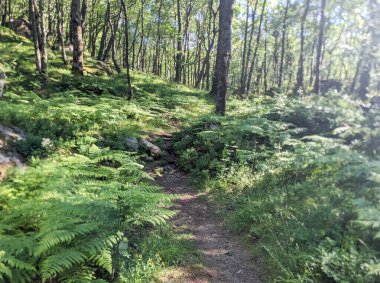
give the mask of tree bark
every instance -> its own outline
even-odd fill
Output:
[[[107,0],[107,5],[106,12],[104,18],[104,23],[102,35],[98,52],[97,60],[101,61],[104,57],[104,53],[108,30],[109,30],[109,26],[110,12],[110,4],[109,0]]]
[[[246,63],[247,43],[249,19],[249,14],[250,8],[249,10],[250,5],[250,1],[248,0],[247,0],[246,5],[246,16],[244,30],[244,37],[243,48],[241,64],[241,68],[240,85],[239,94],[243,94],[245,90],[245,86],[244,79],[245,81],[245,76],[246,66],[245,68]]]
[[[39,37],[39,46],[41,57],[41,74],[43,83],[46,84],[48,80],[48,57],[47,50],[46,33],[45,29],[44,12],[44,0],[39,0],[39,15],[38,19],[39,33],[38,31]]]
[[[178,84],[181,80],[181,76],[182,54],[182,34],[181,17],[181,13],[180,0],[177,0],[177,47],[176,62],[176,66],[175,68],[176,72],[175,76],[175,80]]]
[[[57,34],[59,42],[61,46],[61,54],[64,65],[67,65],[68,63],[66,54],[65,49],[64,36],[63,38],[64,32],[64,17],[63,4],[60,0],[56,0],[57,21]]]
[[[262,9],[260,19],[258,30],[258,32],[256,40],[256,44],[255,48],[254,53],[250,67],[248,76],[247,81],[247,85],[246,92],[248,92],[250,90],[252,77],[257,57],[258,49],[260,41],[261,35],[261,29],[265,11],[266,3],[268,1],[264,0],[262,7]]]
[[[278,85],[280,89],[282,86],[282,82],[284,65],[285,47],[286,35],[287,23],[288,13],[290,2],[290,0],[287,0],[284,14],[282,30],[281,49],[280,65],[279,76],[279,80]]]
[[[252,12],[251,19],[251,29],[248,42],[247,50],[247,55],[244,61],[245,62],[243,68],[242,77],[240,82],[240,86],[239,93],[241,96],[247,92],[247,88],[248,70],[249,62],[251,57],[252,49],[252,44],[256,15],[258,3],[260,1],[256,0],[254,8]]]
[[[304,70],[305,52],[304,48],[305,42],[305,24],[310,4],[310,0],[306,0],[304,12],[301,21],[301,37],[300,50],[298,67],[297,76],[297,83],[295,89],[295,94],[299,94],[300,91],[304,92]]]
[[[231,43],[232,28],[233,8],[235,0],[220,0],[219,13],[219,32],[217,53],[216,58],[216,62],[213,79],[213,84],[211,92],[216,104],[216,113],[220,115],[225,115],[226,106],[227,90],[228,71],[231,54],[232,41]]]
[[[124,63],[126,67],[127,77],[127,84],[128,88],[127,93],[127,99],[130,100],[133,98],[133,90],[131,84],[130,72],[129,57],[129,51],[127,47],[124,59]],[[130,45],[129,44],[128,25],[129,24],[128,19],[128,13],[127,6],[125,2],[125,0],[121,0],[122,7],[124,16],[124,30],[125,34],[126,46]]]
[[[163,0],[160,0],[159,4],[158,13],[157,35],[157,36],[155,48],[155,53],[153,61],[153,73],[158,76],[161,74],[161,35],[161,15],[163,3]]]
[[[71,7],[71,12],[72,10],[71,17],[72,30],[73,52],[73,57],[72,70],[73,74],[83,75],[84,64],[83,53],[83,32],[82,27],[81,0],[72,0]]]
[[[360,76],[359,79],[358,95],[360,99],[365,100],[369,99],[367,96],[370,90],[371,82],[372,81],[376,82],[376,91],[380,92],[380,79],[378,74],[379,70],[372,72],[375,67],[379,65],[377,53],[378,53],[380,45],[380,36],[379,27],[380,21],[378,15],[380,12],[380,5],[378,0],[369,0],[368,5],[369,14],[367,22],[368,22],[368,30],[370,35],[370,39],[368,43],[364,46],[363,57]]]
[[[36,69],[40,74],[41,70],[41,56],[39,46],[38,26],[37,19],[37,15],[38,11],[36,11],[36,6],[37,6],[35,2],[37,0],[29,0],[29,16],[31,24],[32,35],[33,39],[35,54],[35,59]]]
[[[321,2],[320,17],[319,34],[318,38],[317,53],[316,63],[315,76],[314,88],[313,89],[314,93],[318,94],[320,90],[320,67],[322,62],[321,61],[322,49],[324,40],[325,22],[325,14],[326,0],[322,0]]]

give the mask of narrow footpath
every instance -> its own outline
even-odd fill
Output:
[[[222,219],[213,213],[210,205],[205,197],[197,193],[189,184],[189,176],[179,170],[173,162],[165,165],[161,174],[157,174],[154,162],[148,167],[148,171],[155,180],[155,183],[162,187],[166,193],[177,195],[173,209],[180,211],[175,218],[171,220],[176,232],[181,233],[186,231],[192,234],[192,237],[198,249],[202,255],[202,266],[197,268],[193,267],[184,267],[175,275],[162,278],[162,282],[173,282],[204,283],[208,282],[233,283],[257,283],[262,282],[260,274],[260,262],[258,258],[254,258],[243,246],[238,238],[230,233],[222,224]]]

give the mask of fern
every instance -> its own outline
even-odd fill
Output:
[[[24,173],[18,173],[2,185],[0,196],[4,209],[0,211],[0,230],[0,250],[4,250],[0,263],[0,275],[16,283],[32,281],[40,277],[44,282],[50,279],[59,278],[65,282],[78,282],[82,280],[108,279],[114,268],[120,265],[118,247],[122,242],[127,242],[126,237],[131,231],[146,224],[157,226],[163,224],[176,213],[165,208],[172,198],[157,191],[159,189],[144,182],[147,176],[133,156],[122,152],[99,148],[92,144],[85,155],[56,156],[54,164],[48,160],[37,162]],[[122,251],[125,257],[127,251]]]

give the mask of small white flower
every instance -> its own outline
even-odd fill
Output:
[[[43,147],[47,149],[52,149],[54,147],[53,143],[50,138],[43,138],[41,143],[42,147]]]

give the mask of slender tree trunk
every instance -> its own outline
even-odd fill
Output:
[[[370,41],[364,47],[363,56],[363,60],[359,80],[358,95],[362,100],[366,100],[369,98],[367,96],[370,90],[371,85],[371,81],[374,81],[376,85],[375,87],[377,92],[380,92],[380,88],[379,63],[377,54],[378,54],[380,46],[380,34],[379,29],[380,21],[379,17],[380,9],[380,3],[376,0],[369,0],[368,5],[369,11],[368,20],[368,29],[370,36]],[[375,71],[372,70],[377,67]]]
[[[243,94],[244,92],[243,87],[245,90],[245,84],[244,82],[245,78],[246,66],[245,68],[246,62],[247,44],[248,30],[249,20],[250,2],[251,1],[247,0],[246,5],[246,15],[244,31],[244,37],[243,48],[241,64],[241,68],[240,85],[239,94]]]
[[[46,33],[45,29],[44,12],[44,0],[39,0],[39,18],[38,22],[39,30],[39,46],[41,57],[41,72],[43,83],[47,83],[48,79],[48,57],[47,50]]]
[[[209,11],[208,34],[207,38],[208,42],[208,44],[206,48],[206,54],[204,59],[203,60],[202,66],[195,84],[195,88],[199,88],[202,81],[206,80],[206,88],[209,89],[210,64],[210,59],[212,50],[214,46],[216,36],[217,32],[216,27],[216,21],[217,11],[213,11],[213,0],[209,0],[209,5],[208,3]],[[212,32],[212,37],[211,35]]]
[[[56,0],[57,20],[57,33],[58,39],[60,43],[61,47],[61,54],[64,65],[67,65],[68,63],[66,54],[65,49],[65,44],[63,34],[64,36],[64,18],[63,3],[60,1],[62,0]]]
[[[12,1],[10,0],[4,0],[4,8],[3,13],[1,19],[1,25],[4,26],[5,26],[6,20],[7,22],[8,12],[8,1]]]
[[[282,86],[283,72],[284,66],[285,48],[286,35],[287,23],[288,13],[290,2],[290,0],[287,0],[286,2],[286,6],[284,14],[282,30],[281,49],[280,67],[279,76],[279,80],[278,85],[280,89]]]
[[[314,93],[318,94],[320,90],[320,67],[322,62],[321,61],[322,49],[324,40],[325,22],[325,14],[326,0],[321,0],[320,18],[319,33],[317,49],[316,67],[315,72],[315,78],[314,87],[313,89]]]
[[[119,74],[121,73],[121,69],[117,61],[116,50],[116,36],[117,30],[119,26],[120,16],[121,16],[122,8],[120,8],[119,12],[113,24],[111,23],[109,23],[111,30],[111,37],[110,41],[111,47],[111,53],[112,61],[117,72]]]
[[[181,81],[181,77],[182,53],[182,34],[181,17],[181,13],[180,0],[177,0],[177,45],[176,64],[176,68],[175,81],[179,83]]]
[[[83,53],[83,40],[81,10],[81,0],[72,0],[71,7],[72,15],[71,13],[72,32],[73,50],[73,54],[72,73],[79,75],[83,75],[84,64]]]
[[[145,0],[141,0],[141,34],[139,46],[137,55],[138,63],[138,69],[142,71],[143,71],[143,67],[142,69],[143,64],[143,60],[144,60],[143,56],[141,56],[143,50],[144,32],[144,10]]]
[[[297,76],[297,83],[295,89],[295,94],[299,94],[300,91],[304,92],[304,69],[305,53],[304,49],[305,41],[305,24],[310,4],[310,0],[306,0],[304,12],[301,21],[301,37],[300,50],[298,67]]]
[[[129,50],[127,47],[124,59],[125,61],[127,76],[127,84],[128,88],[127,93],[127,99],[130,100],[133,98],[133,90],[131,84],[130,72],[129,57]],[[128,13],[127,6],[125,2],[125,0],[121,0],[122,8],[123,8],[124,20],[124,28],[126,44],[128,47],[129,43],[128,26],[129,25],[128,18]]]
[[[261,29],[265,11],[266,4],[266,0],[264,0],[262,7],[262,11],[261,13],[257,36],[256,40],[256,44],[252,60],[250,67],[248,76],[247,81],[247,87],[246,91],[248,92],[250,90],[252,77],[257,57],[258,50],[261,36]]]
[[[268,85],[267,62],[267,34],[266,36],[267,30],[267,21],[265,21],[265,30],[264,47],[264,56],[263,61],[264,83],[264,93],[266,93],[268,89]]]
[[[227,90],[228,72],[229,64],[231,56],[231,49],[232,45],[231,41],[232,29],[233,7],[235,0],[220,0],[219,13],[219,32],[217,54],[213,80],[213,84],[211,92],[216,104],[216,113],[220,115],[225,115],[226,106]]]
[[[244,61],[245,62],[243,67],[244,71],[242,74],[243,75],[241,79],[239,93],[241,96],[247,92],[248,68],[251,57],[252,49],[252,45],[253,35],[254,31],[257,8],[259,0],[256,0],[254,8],[252,12],[251,19],[251,27],[248,44],[247,49],[247,55]]]
[[[98,52],[97,60],[101,61],[104,57],[104,54],[108,30],[109,30],[109,24],[110,14],[110,4],[109,0],[107,0],[107,6],[105,15],[104,19],[104,23],[102,35]]]
[[[163,0],[160,0],[159,4],[158,15],[157,34],[157,38],[155,48],[155,53],[153,63],[153,73],[158,76],[160,75],[161,63],[160,57],[161,57],[161,32],[161,15],[163,3]]]
[[[37,6],[35,2],[37,0],[29,0],[29,14],[32,30],[33,44],[34,42],[35,58],[36,69],[40,74],[41,72],[41,56],[39,46],[38,26],[37,19],[37,15],[38,11],[36,11],[36,6]]]
[[[362,56],[360,53],[359,59],[357,63],[354,76],[352,80],[352,83],[351,83],[349,91],[351,94],[355,92],[356,85],[359,74],[360,68],[361,66]]]

